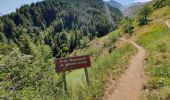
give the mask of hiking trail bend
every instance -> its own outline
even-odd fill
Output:
[[[145,49],[138,45],[134,42],[123,38],[118,39],[129,43],[133,45],[138,49],[138,53],[130,59],[130,64],[127,69],[120,77],[117,81],[116,87],[115,85],[112,85],[110,86],[115,88],[113,90],[106,93],[110,93],[105,97],[104,96],[104,100],[140,100],[140,97],[142,93],[142,90],[144,82],[145,77],[144,72],[144,65],[145,53]],[[114,82],[112,83],[115,83],[115,80],[113,80]]]

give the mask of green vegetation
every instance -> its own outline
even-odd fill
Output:
[[[148,22],[148,18],[147,18],[149,15],[151,11],[151,9],[147,6],[145,6],[145,8],[144,6],[142,10],[140,10],[138,18],[138,22],[140,26],[141,24],[141,26],[147,24]]]
[[[167,18],[170,14],[169,10],[170,8],[170,6],[166,6],[160,9],[155,10],[152,14],[151,12],[150,18],[151,20],[154,19],[158,19],[156,20],[163,19],[165,18],[166,20],[166,16]]]
[[[150,100],[169,100],[170,96],[170,42],[169,44],[170,36],[170,30],[164,23],[165,20],[169,21],[170,12],[169,0],[155,0],[147,4],[144,8],[139,11],[137,18],[122,18],[122,14],[119,10],[108,5],[114,24],[109,21],[104,4],[102,0],[45,0],[41,2],[33,3],[30,5],[24,5],[14,13],[13,13],[0,17],[0,99],[12,99],[16,100],[21,99],[47,99],[51,100],[55,99],[68,100],[98,100],[102,99],[109,74],[111,73],[115,79],[126,69],[130,57],[137,52],[135,48],[129,44],[117,40],[125,33],[127,33],[140,44],[146,48],[147,52],[146,65],[146,73],[149,78],[147,84],[146,82],[144,97]],[[92,65],[89,69],[90,83],[88,87],[86,83],[83,69],[78,70],[66,73],[66,77],[68,86],[68,95],[65,94],[62,76],[62,74],[56,74],[54,68],[55,70],[54,60],[57,58],[79,55],[85,55],[87,54],[91,55]]]
[[[170,1],[168,0],[155,0],[154,4],[153,5],[154,9],[158,9],[168,5],[170,6]]]
[[[82,48],[76,50],[72,53],[69,55],[79,55],[86,54],[86,55],[88,54],[92,56],[93,56],[94,59],[99,57],[102,53],[102,51],[103,53],[105,48],[106,50],[114,46],[116,41],[117,41],[117,39],[123,35],[122,29],[117,29],[119,30],[116,30],[101,38],[96,38],[89,43],[89,47],[88,48],[84,48],[80,49]]]
[[[147,52],[146,65],[146,70],[145,70],[148,77],[147,83],[145,84],[144,91],[144,99],[149,100],[169,100],[170,98],[170,54],[170,45],[169,41],[170,37],[170,30],[168,26],[166,25],[165,21],[169,21],[168,19],[170,14],[170,12],[169,14],[170,8],[168,4],[167,4],[161,7],[159,7],[155,9],[155,4],[156,4],[161,1],[162,2],[170,2],[167,0],[156,0],[152,2],[147,6],[150,6],[153,11],[150,15],[149,13],[148,19],[152,19],[154,21],[150,21],[147,25],[135,27],[134,32],[135,34],[133,38],[134,39],[140,44],[144,46],[145,47]],[[166,3],[161,3],[164,4]]]
[[[110,11],[111,17],[115,19],[113,19],[114,25],[108,21],[104,5],[102,0],[58,0],[44,0],[44,1],[30,4],[32,5],[24,5],[14,13],[13,13],[0,17],[0,98],[9,99],[47,99],[51,100],[56,99],[63,99],[67,98],[63,86],[63,80],[61,74],[56,74],[54,68],[55,70],[54,62],[55,58],[59,58],[63,57],[70,56],[79,49],[86,49],[88,52],[85,54],[91,54],[94,59],[92,69],[90,69],[91,78],[95,79],[95,82],[91,81],[91,85],[88,90],[86,83],[82,84],[78,84],[79,90],[75,90],[74,86],[69,86],[69,97],[73,99],[79,99],[84,98],[88,96],[89,99],[96,98],[101,98],[102,94],[101,89],[103,89],[104,83],[103,84],[104,79],[101,74],[97,73],[103,70],[102,74],[106,76],[109,69],[111,69],[112,61],[110,58],[120,59],[124,56],[128,57],[133,52],[133,48],[128,46],[122,47],[115,51],[111,57],[111,55],[105,56],[110,60],[101,61],[105,59],[104,58],[100,59],[101,53],[105,47],[101,47],[100,49],[93,48],[91,44],[96,38],[101,37],[116,29],[121,19],[122,15],[119,9],[108,6]],[[109,35],[109,41],[105,41],[108,39],[100,39],[104,41],[105,46],[110,46],[114,44],[120,35],[120,31],[117,31],[115,34]],[[68,78],[75,82],[75,77]],[[79,82],[84,82],[84,79],[80,78]],[[116,56],[117,52],[119,56],[112,57],[115,53]],[[122,66],[114,65],[121,69]],[[95,87],[96,82],[100,83]],[[104,66],[108,64],[110,66]],[[79,74],[81,71],[78,70]],[[124,51],[127,49],[129,51]],[[71,83],[68,85],[72,85]],[[91,42],[89,41],[94,40]]]
[[[148,53],[147,56],[146,63],[147,61],[147,66],[146,70],[148,77],[149,75],[148,83],[146,84],[145,97],[150,100],[168,100],[169,98],[170,88],[170,76],[169,78],[170,72],[169,68],[170,62],[170,55],[169,57],[170,49],[170,44],[168,41],[170,37],[169,30],[170,32],[170,29],[166,26],[162,24],[156,23],[152,23],[152,25],[147,26],[141,29],[142,30],[147,30],[147,33],[139,33],[141,34],[138,38],[138,42],[146,48]]]
[[[103,56],[104,55],[99,56],[89,69],[90,77],[90,84],[88,87],[86,84],[85,78],[83,70],[77,71],[73,71],[72,73],[68,74],[69,85],[71,85],[70,90],[71,93],[70,98],[74,100],[80,100],[78,99],[85,100],[98,100],[102,98],[104,94],[105,86],[107,84],[107,80],[109,75],[109,73],[111,73],[115,79],[126,69],[126,65],[128,64],[128,59],[137,51],[134,47],[129,44],[125,44],[121,42],[122,43],[118,43],[119,45],[113,52],[107,55]],[[75,76],[77,77],[75,80]],[[79,96],[76,94],[80,94]],[[74,81],[77,80],[76,82]],[[120,62],[121,61],[123,62]]]
[[[32,3],[31,5],[24,5],[14,13],[2,16],[0,19],[0,31],[3,35],[3,40],[7,38],[7,40],[17,45],[22,53],[27,54],[33,55],[33,53],[29,47],[30,44],[34,44],[35,48],[39,45],[46,45],[50,47],[54,56],[58,58],[65,56],[69,53],[73,52],[75,48],[76,49],[80,47],[82,41],[84,41],[83,37],[87,37],[90,41],[95,37],[99,37],[103,36],[112,31],[117,27],[120,21],[122,16],[121,12],[117,9],[110,6],[109,5],[109,9],[113,18],[114,25],[108,20],[103,1],[101,0],[78,0],[80,1],[75,0],[69,1],[71,0],[43,0],[45,1],[35,3],[37,4]],[[23,39],[22,43],[27,45],[23,47],[20,42],[22,38]],[[30,50],[26,51],[24,50],[28,47]],[[64,53],[65,54],[61,54],[61,52]]]
[[[35,57],[31,55],[22,54],[19,49],[12,50],[9,55],[0,55],[0,63],[3,69],[0,75],[2,76],[1,80],[2,80],[0,85],[1,89],[0,95],[5,98],[12,99],[29,99],[27,98],[34,99],[32,98],[41,99],[55,99],[53,98],[65,99],[69,98],[75,100],[82,99],[84,100],[101,99],[104,93],[103,89],[104,90],[108,75],[108,73],[112,73],[116,79],[119,74],[125,70],[128,63],[129,57],[136,52],[136,49],[132,46],[128,44],[121,43],[117,43],[116,42],[117,38],[122,35],[122,30],[117,30],[101,38],[97,38],[90,42],[90,46],[73,52],[79,55],[82,54],[88,54],[92,55],[92,65],[89,70],[90,78],[90,86],[87,86],[85,80],[83,70],[79,70],[71,72],[72,73],[67,73],[67,79],[69,92],[69,96],[65,95],[64,89],[63,88],[63,84],[62,75],[59,75],[54,72],[54,66],[53,62],[54,58],[50,59],[51,57],[50,47],[41,45],[35,49],[31,49],[30,52],[35,52]],[[117,45],[117,47],[112,53],[103,55],[104,50],[109,48],[115,45],[115,42]],[[87,44],[87,38],[84,38],[83,44]],[[99,46],[93,47],[99,42]],[[28,44],[28,48],[32,44]],[[42,51],[37,53],[37,50]],[[121,60],[123,62],[118,62]]]
[[[130,35],[134,32],[133,31],[134,28],[132,19],[128,18],[126,18],[122,21],[122,25],[121,25],[124,33],[129,33]]]

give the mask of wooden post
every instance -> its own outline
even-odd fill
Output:
[[[64,86],[65,94],[67,94],[67,88],[66,75],[64,71],[63,76]]]
[[[88,86],[90,83],[88,73],[87,67],[84,68],[85,72],[86,80]]]

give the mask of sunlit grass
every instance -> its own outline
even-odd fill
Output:
[[[147,51],[146,66],[146,73],[148,77],[148,81],[146,85],[145,93],[144,94],[146,99],[149,100],[169,100],[170,98],[170,29],[164,24],[160,22],[151,22],[150,24],[142,27],[137,27],[139,28],[135,30],[135,34],[136,33],[133,39],[136,39],[137,42],[145,47]]]
[[[87,84],[85,78],[83,69],[78,71],[74,71],[72,74],[68,74],[67,77],[67,78],[69,85],[69,87],[71,94],[70,98],[73,98],[73,100],[79,100],[80,97],[81,99],[82,100],[89,100],[100,99],[103,95],[105,87],[104,83],[105,84],[108,78],[109,73],[112,73],[115,78],[126,69],[127,64],[128,65],[128,58],[136,52],[136,49],[132,46],[129,44],[121,44],[123,45],[112,52],[112,53],[103,57],[99,57],[92,65],[88,70],[89,70],[90,84],[90,86],[87,86]],[[72,85],[69,84],[74,84]]]
[[[156,19],[163,18],[167,16],[170,16],[170,6],[166,6],[160,9],[155,10],[150,16],[151,19]]]
[[[143,27],[142,30],[144,31],[136,31],[141,35],[139,39],[138,40],[139,43],[145,46],[146,45],[148,45],[148,43],[153,42],[158,39],[162,37],[163,36],[167,35],[169,33],[167,31],[169,30],[166,25],[163,24],[153,23],[152,22],[151,26],[147,27]]]
[[[109,73],[112,73],[115,78],[119,76],[126,68],[126,67],[128,64],[128,60],[131,55],[136,53],[137,49],[136,51],[135,47],[134,47],[127,43],[122,42],[118,42],[117,39],[123,34],[121,30],[119,29],[101,38],[97,38],[93,40],[90,44],[90,47],[87,48],[74,51],[72,55],[71,56],[75,55],[73,54],[80,55],[84,55],[88,54],[91,55],[92,65],[90,68],[88,68],[90,80],[90,86],[87,85],[85,76],[84,69],[80,69],[78,70],[72,71],[66,75],[67,82],[69,91],[69,96],[70,100],[92,100],[102,98],[104,93],[105,85],[108,78]],[[117,48],[111,53],[109,54],[108,52],[107,54],[103,53],[104,51],[105,50],[110,48],[114,45],[117,45]]]
[[[115,39],[116,41],[123,33],[121,29],[117,29],[117,30],[112,32],[105,36],[101,38],[97,38],[93,40],[90,42],[90,46],[88,48],[80,49],[75,50],[70,56],[72,56],[76,54],[77,55],[81,55],[88,54],[95,57],[101,56],[100,55],[102,52],[103,48],[107,48],[105,47],[109,45],[110,47],[113,46],[111,45],[115,43]],[[104,45],[107,44],[108,44],[108,45]]]

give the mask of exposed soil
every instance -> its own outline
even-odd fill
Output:
[[[170,29],[170,23],[167,21],[165,21],[165,23]]]
[[[120,77],[118,80],[112,79],[112,76],[110,76],[109,81],[108,87],[107,87],[105,95],[104,100],[140,100],[141,98],[142,90],[144,82],[145,77],[144,74],[144,67],[145,51],[142,47],[136,44],[136,43],[129,40],[127,40],[123,38],[119,39],[121,40],[130,43],[135,46],[138,50],[138,53],[130,59],[130,64],[127,69]]]

